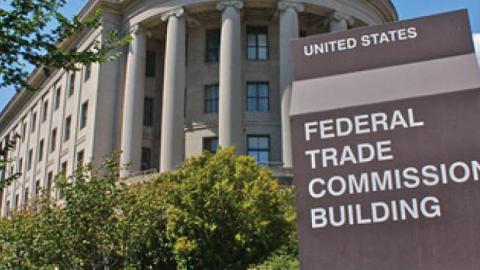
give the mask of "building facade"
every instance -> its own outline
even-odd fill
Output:
[[[236,146],[239,153],[254,156],[260,164],[286,171],[292,166],[289,113],[292,76],[290,41],[294,38],[393,21],[397,19],[395,8],[389,0],[264,0],[224,1],[202,0],[90,0],[79,13],[80,18],[88,16],[101,7],[103,11],[102,27],[64,41],[61,46],[83,50],[91,50],[114,30],[124,35],[129,33],[133,39],[127,47],[119,49],[122,53],[116,60],[105,63],[82,66],[76,72],[56,71],[48,76],[40,70],[35,70],[30,77],[30,82],[42,90],[35,92],[20,92],[14,97],[0,115],[0,139],[3,146],[18,133],[17,145],[8,154],[15,161],[1,173],[3,178],[21,171],[22,176],[14,183],[1,191],[1,212],[2,216],[25,205],[43,188],[56,196],[52,182],[56,174],[64,170],[69,176],[81,162],[91,161],[97,167],[102,159],[116,150],[122,149],[121,162],[130,166],[120,172],[124,178],[153,171],[171,171],[181,164],[184,158],[201,154],[205,150],[215,151],[218,146]]]

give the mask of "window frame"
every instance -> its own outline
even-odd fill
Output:
[[[86,127],[88,120],[88,100],[84,102],[83,102],[81,106],[80,117],[80,130],[84,129]]]
[[[146,127],[153,127],[154,119],[154,102],[155,104],[154,98],[149,97],[145,96],[147,97],[144,97],[143,119],[143,126]],[[148,106],[150,109],[150,111],[148,113],[147,110]]]
[[[270,112],[270,83],[268,82],[254,82],[248,81],[247,84],[246,104],[247,112],[259,112],[261,113]],[[266,86],[267,88],[267,93],[266,97],[260,95],[260,87],[262,86]],[[250,96],[250,86],[255,86],[255,94],[254,96]],[[266,100],[266,110],[260,110],[261,106],[260,104]],[[255,102],[255,108],[251,109],[250,106],[250,101],[252,98]]]
[[[76,76],[75,72],[72,72],[70,75],[69,79],[69,83],[68,96],[70,97],[74,94],[75,90],[75,84]]]
[[[64,135],[64,142],[68,141],[70,139],[71,131],[71,127],[72,119],[71,115],[70,115],[66,117],[65,122],[65,127],[63,137]]]
[[[148,78],[155,78],[156,76],[156,65],[157,61],[156,60],[157,54],[156,52],[151,50],[147,50],[145,56],[146,56],[145,65],[145,76]]]
[[[205,85],[204,90],[204,113],[207,114],[218,114],[219,112],[219,84],[212,84],[208,85]],[[210,91],[212,91],[213,89],[213,97],[212,97],[208,95]]]
[[[221,29],[219,28],[212,28],[206,30],[205,35],[206,44],[205,51],[205,62],[208,63],[215,63],[219,62],[220,58],[220,47],[221,33]],[[216,56],[215,57],[211,57],[211,53]],[[213,39],[217,38],[218,36],[218,41]],[[216,45],[212,46],[214,42],[215,44]]]
[[[152,149],[149,147],[142,147],[141,158],[141,171],[146,171],[152,169]],[[148,153],[148,163],[147,165],[147,160],[144,160],[145,155],[143,154]]]
[[[271,137],[270,135],[260,134],[250,134],[248,135],[247,136],[247,144],[246,142],[247,148],[247,155],[255,158],[258,164],[266,166],[268,166],[270,162],[271,154]],[[261,138],[266,138],[268,143],[268,148],[251,148],[250,143],[250,138],[256,138],[257,140]],[[266,152],[267,154],[268,159],[266,162],[262,161],[259,161],[257,157],[260,152]],[[258,152],[255,156],[250,154],[250,152]]]
[[[215,153],[218,151],[219,143],[219,137],[217,136],[213,136],[209,137],[203,137],[202,142],[202,149],[204,152],[207,151],[211,153]],[[212,141],[215,141],[216,139],[216,148],[215,150],[209,149],[211,148],[206,146],[213,146]]]
[[[269,49],[269,41],[268,26],[266,25],[261,26],[260,24],[256,26],[252,25],[246,27],[246,54],[247,60],[252,61],[268,61],[270,56]],[[266,44],[264,45],[259,45],[259,36],[265,34]],[[249,40],[251,35],[254,35],[255,45],[250,45]],[[265,58],[260,58],[260,50],[265,48]],[[252,58],[249,52],[251,48],[255,50],[255,56]]]

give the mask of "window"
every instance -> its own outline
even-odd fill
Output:
[[[17,211],[19,206],[19,194],[16,194],[15,197],[14,211]]]
[[[64,141],[68,141],[70,137],[71,129],[71,116],[68,116],[66,119],[65,124],[64,137]]]
[[[268,60],[268,31],[267,27],[247,27],[247,56],[248,60]]]
[[[75,73],[72,73],[70,76],[69,82],[69,86],[68,95],[71,96],[73,95],[75,88]]]
[[[29,188],[25,188],[24,195],[24,204],[27,205],[29,200]]]
[[[142,147],[141,167],[142,172],[143,171],[148,170],[151,168],[151,149],[146,147]]]
[[[32,118],[31,126],[30,129],[32,133],[35,131],[36,125],[37,114],[35,113],[33,113]]]
[[[35,183],[35,196],[38,197],[40,189],[40,180],[37,180]]]
[[[42,122],[45,122],[47,120],[48,112],[48,101],[45,101],[43,105],[42,118]]]
[[[67,161],[66,161],[62,163],[61,166],[61,172],[65,174],[67,173],[68,163]]]
[[[153,51],[147,51],[146,54],[146,67],[145,72],[147,77],[155,77],[156,71],[156,53]]]
[[[269,83],[247,83],[247,110],[250,112],[269,112]]]
[[[217,62],[219,61],[220,51],[220,29],[210,29],[212,30],[207,30],[206,35],[206,62]]]
[[[57,88],[55,94],[55,98],[54,103],[55,101],[54,110],[56,110],[60,107],[61,95],[61,88]]]
[[[19,160],[18,173],[21,173],[23,169],[23,158],[20,158]]]
[[[54,152],[56,148],[56,143],[57,133],[57,129],[55,129],[57,128],[53,129],[51,136],[50,147],[50,152]]]
[[[6,204],[6,209],[5,214],[8,218],[9,215],[10,209],[10,201],[7,201]]]
[[[88,101],[86,102],[84,102],[81,107],[81,114],[80,125],[80,129],[82,129],[86,126],[87,122],[88,106]]]
[[[218,84],[216,85],[210,85],[205,87],[205,99],[204,101],[205,113],[218,113],[219,109],[219,88]]]
[[[85,66],[84,71],[84,81],[88,81],[91,76],[91,65],[92,65],[91,63],[87,63]]]
[[[49,199],[51,195],[51,190],[53,179],[53,172],[49,172],[47,176],[46,190],[46,194]]]
[[[84,150],[82,150],[78,152],[77,155],[77,167],[79,167],[83,165],[84,157]]]
[[[42,161],[43,157],[44,142],[43,138],[41,141],[40,139],[38,150],[38,161]]]
[[[212,153],[215,153],[218,149],[219,142],[218,137],[208,137],[203,139],[203,149],[204,151],[208,151]]]
[[[266,165],[268,165],[270,152],[270,140],[269,136],[265,136],[251,135],[253,136],[248,136],[247,141],[247,154],[255,158],[259,164]]]
[[[31,148],[29,151],[27,163],[27,170],[30,170],[32,166],[33,160],[33,151]]]
[[[22,142],[25,141],[27,129],[27,123],[24,122],[22,128]]]
[[[154,101],[152,98],[146,97],[144,99],[144,106],[143,125],[146,126],[151,127],[153,124],[153,109]]]

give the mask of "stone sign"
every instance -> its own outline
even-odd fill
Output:
[[[351,270],[480,270],[480,106],[480,75],[474,54],[471,31],[466,10],[449,13],[349,31],[310,37],[293,41],[294,75],[291,111],[294,169],[301,265],[302,269]]]

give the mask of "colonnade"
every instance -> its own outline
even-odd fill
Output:
[[[186,13],[182,7],[170,10],[161,16],[167,25],[164,76],[160,160],[160,171],[164,172],[173,170],[182,163],[184,148],[183,144],[184,132],[184,106],[186,79],[186,48],[185,44],[186,36]],[[218,2],[217,8],[222,14],[221,24],[219,76],[219,144],[224,147],[235,145],[241,145],[242,135],[242,69],[241,11],[243,7],[243,1],[235,0]],[[140,171],[142,135],[143,129],[142,122],[145,79],[146,31],[139,25],[135,25],[132,32],[132,37],[127,58],[126,80],[123,107],[123,116],[121,146],[122,151],[121,164],[132,164],[121,172],[122,177],[128,176],[132,173]],[[281,104],[282,146],[283,167],[292,167],[291,135],[289,113],[293,75],[292,58],[290,46],[290,41],[299,35],[299,18],[298,14],[304,10],[304,5],[298,2],[282,0],[278,2],[279,17],[279,76]],[[335,12],[329,21],[330,31],[337,31],[346,30],[351,22],[351,18]]]

